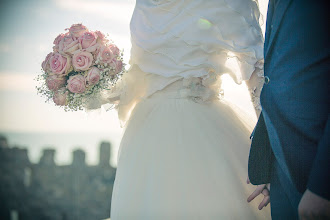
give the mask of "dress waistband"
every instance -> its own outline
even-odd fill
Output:
[[[202,80],[199,78],[190,78],[186,79],[181,79],[174,82],[167,86],[163,89],[158,91],[149,97],[149,99],[161,98],[172,99],[191,99],[196,102],[205,102],[218,99],[220,98],[220,91],[215,91],[207,87],[206,87],[202,84]]]

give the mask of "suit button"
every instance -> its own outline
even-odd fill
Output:
[[[267,76],[265,76],[264,79],[264,81],[266,85],[269,84],[270,80],[271,79]]]

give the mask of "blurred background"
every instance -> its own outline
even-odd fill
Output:
[[[97,219],[108,218],[110,214],[111,195],[117,161],[117,154],[123,130],[120,126],[115,110],[92,114],[87,114],[83,112],[66,112],[62,109],[50,103],[45,103],[45,99],[37,95],[34,78],[41,73],[41,63],[52,49],[54,38],[75,23],[82,23],[90,29],[109,33],[110,37],[120,48],[124,49],[124,61],[128,64],[130,48],[129,22],[135,5],[135,0],[1,0],[0,8],[0,115],[0,219]],[[236,86],[230,78],[225,76],[224,81],[225,98],[229,99],[243,109],[256,121],[245,85]],[[266,20],[267,0],[260,0],[259,5],[263,15],[262,22],[264,28]]]

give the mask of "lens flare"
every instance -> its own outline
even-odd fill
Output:
[[[197,24],[199,28],[203,30],[207,30],[211,28],[212,24],[211,22],[204,18],[201,18],[199,19]]]

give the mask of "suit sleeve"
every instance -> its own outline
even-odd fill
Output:
[[[314,193],[328,200],[330,200],[330,186],[329,188],[330,180],[330,115],[329,113],[328,118],[323,135],[319,142],[318,147],[318,149],[314,162],[309,179],[308,183],[307,188]]]

